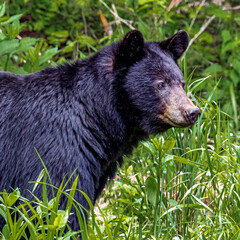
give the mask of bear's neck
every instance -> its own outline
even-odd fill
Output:
[[[128,100],[124,91],[121,87],[121,80],[116,78],[116,74],[112,72],[111,63],[111,59],[108,59],[104,53],[104,59],[99,56],[94,56],[87,61],[92,61],[92,63],[87,65],[95,66],[96,64],[99,66],[96,71],[92,71],[92,68],[86,69],[82,62],[79,62],[79,68],[84,67],[84,72],[88,71],[92,78],[91,81],[85,79],[84,76],[78,76],[78,95],[79,109],[81,109],[81,115],[86,116],[85,119],[89,119],[88,126],[90,131],[85,133],[87,135],[82,138],[92,136],[95,138],[93,145],[88,142],[96,153],[97,158],[101,165],[102,171],[102,178],[113,178],[115,175],[117,163],[122,164],[122,157],[125,155],[131,154],[133,148],[137,146],[138,142],[146,138],[148,136],[139,128],[137,119],[138,113],[129,106]]]
[[[140,129],[138,119],[141,118],[138,111],[129,104],[130,102],[126,93],[122,87],[122,83],[124,76],[123,71],[116,72],[114,69],[114,61],[113,57],[116,46],[117,45],[113,44],[103,49],[92,57],[84,61],[78,62],[79,66],[79,72],[88,72],[88,76],[91,76],[91,81],[77,74],[80,103],[83,103],[86,114],[92,118],[94,122],[93,125],[98,126],[99,136],[103,142],[103,147],[106,147],[105,152],[111,153],[108,160],[111,162],[127,154],[131,153],[133,148],[142,140],[147,138],[147,134]],[[94,66],[98,66],[94,71],[93,70]],[[84,67],[84,71],[80,70]]]

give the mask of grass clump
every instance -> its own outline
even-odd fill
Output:
[[[234,129],[234,120],[221,111],[220,104],[212,100],[217,91],[217,87],[207,100],[198,101],[197,105],[201,107],[202,114],[196,125],[187,129],[172,129],[162,135],[150,137],[149,141],[140,143],[132,157],[125,157],[125,165],[119,172],[115,182],[110,184],[110,190],[106,190],[99,204],[103,206],[100,211],[105,216],[104,220],[100,215],[96,218],[101,226],[103,236],[107,235],[109,239],[172,239],[176,237],[180,239],[240,239],[239,231],[240,227],[240,184],[240,149]]]
[[[36,182],[33,189],[32,194],[34,200],[30,201],[22,196],[21,195],[19,189],[16,189],[10,193],[4,192],[0,193],[0,215],[4,218],[6,223],[1,232],[1,239],[5,240],[36,239],[50,240],[53,239],[71,239],[75,240],[80,239],[80,233],[81,235],[81,239],[89,239],[88,237],[87,224],[83,212],[87,209],[82,209],[81,204],[74,199],[75,191],[81,191],[77,189],[78,175],[74,180],[71,189],[66,189],[67,185],[72,177],[74,173],[66,180],[65,176],[58,188],[52,186],[50,177],[46,168],[44,168]],[[78,219],[80,231],[72,231],[69,225],[69,217],[73,208],[75,209]],[[34,195],[34,191],[38,184],[42,184],[42,199],[40,199]],[[67,199],[65,209],[59,209],[59,203],[64,194]],[[86,198],[92,210],[93,208],[90,200],[85,193],[81,192]],[[48,195],[49,189],[53,195],[53,199],[48,199]],[[49,179],[49,184],[47,179]]]

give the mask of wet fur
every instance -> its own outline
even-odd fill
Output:
[[[69,177],[76,168],[75,178],[79,174],[78,188],[84,191],[94,203],[101,193],[108,179],[113,178],[116,172],[118,163],[122,165],[122,156],[130,153],[140,140],[146,139],[148,135],[164,131],[171,127],[171,126],[158,117],[164,114],[167,108],[168,96],[172,86],[182,85],[183,77],[176,60],[185,50],[189,39],[185,32],[179,35],[180,40],[176,41],[171,39],[161,43],[153,42],[144,42],[142,35],[136,30],[127,35],[123,41],[109,45],[87,60],[62,65],[55,68],[49,68],[29,75],[16,75],[6,72],[0,72],[0,190],[7,189],[7,192],[19,186],[22,196],[32,199],[27,189],[32,189],[33,185],[28,182],[36,180],[43,167],[34,149],[36,148],[44,162],[50,174],[53,185],[59,186],[65,174]],[[154,82],[159,79],[168,80],[168,85],[163,92],[158,92]],[[89,208],[85,198],[78,192],[75,197],[84,207]],[[75,230],[79,229],[76,217],[70,216],[70,226]],[[41,198],[41,187],[39,186],[34,193]],[[60,208],[65,206],[67,200],[62,198]],[[4,223],[3,219],[0,219],[0,229]],[[74,182],[70,181],[69,186]]]

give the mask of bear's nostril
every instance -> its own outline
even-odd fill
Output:
[[[199,115],[201,114],[200,110],[197,108],[192,108],[194,109],[189,109],[185,111],[185,115],[190,124],[194,124],[197,120]]]

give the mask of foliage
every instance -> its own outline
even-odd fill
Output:
[[[240,203],[239,189],[240,173],[240,149],[230,131],[228,117],[223,113],[216,103],[212,101],[213,93],[207,100],[198,102],[202,110],[202,114],[197,124],[190,129],[173,129],[165,134],[150,138],[148,142],[142,142],[134,152],[133,156],[125,158],[125,164],[118,174],[117,182],[110,184],[110,189],[106,190],[98,204],[105,206],[101,208],[101,213],[107,216],[103,220],[100,214],[97,219],[102,226],[102,236],[108,235],[108,239],[172,239],[177,236],[181,239],[239,239],[240,219],[239,211]],[[97,237],[94,239],[102,239]]]
[[[5,189],[0,195],[0,215],[5,219],[6,223],[1,232],[2,232],[1,236],[3,240],[13,240],[28,239],[29,236],[32,239],[71,239],[79,239],[79,235],[81,232],[81,239],[88,239],[88,235],[86,222],[84,216],[81,212],[81,205],[74,199],[75,191],[81,191],[76,188],[78,180],[78,175],[74,180],[71,189],[67,191],[66,187],[75,172],[67,179],[64,178],[61,183],[57,188],[51,184],[51,179],[47,170],[43,162],[42,161],[44,168],[35,182],[32,193],[34,201],[30,201],[20,195],[19,189],[16,189],[10,193],[7,193]],[[78,216],[79,225],[81,230],[76,232],[72,231],[68,224],[68,219],[71,213],[71,208],[75,208]],[[65,209],[59,209],[59,202],[62,195],[66,196],[68,200]],[[34,195],[34,190],[40,183],[42,186],[42,200]],[[48,193],[49,189],[53,194],[53,199],[48,199]],[[82,192],[89,203],[91,209],[93,209],[90,199]]]
[[[49,65],[50,65],[50,59],[59,52],[57,48],[52,48],[46,49],[46,44],[43,40],[39,40],[35,38],[31,38],[27,37],[23,38],[19,37],[20,32],[25,27],[19,21],[22,16],[21,14],[16,15],[11,17],[2,17],[5,13],[6,6],[4,2],[4,4],[0,6],[0,30],[1,28],[0,37],[0,55],[2,56],[0,60],[0,67],[5,71],[10,71],[19,74],[24,74],[37,71],[42,69]]]

